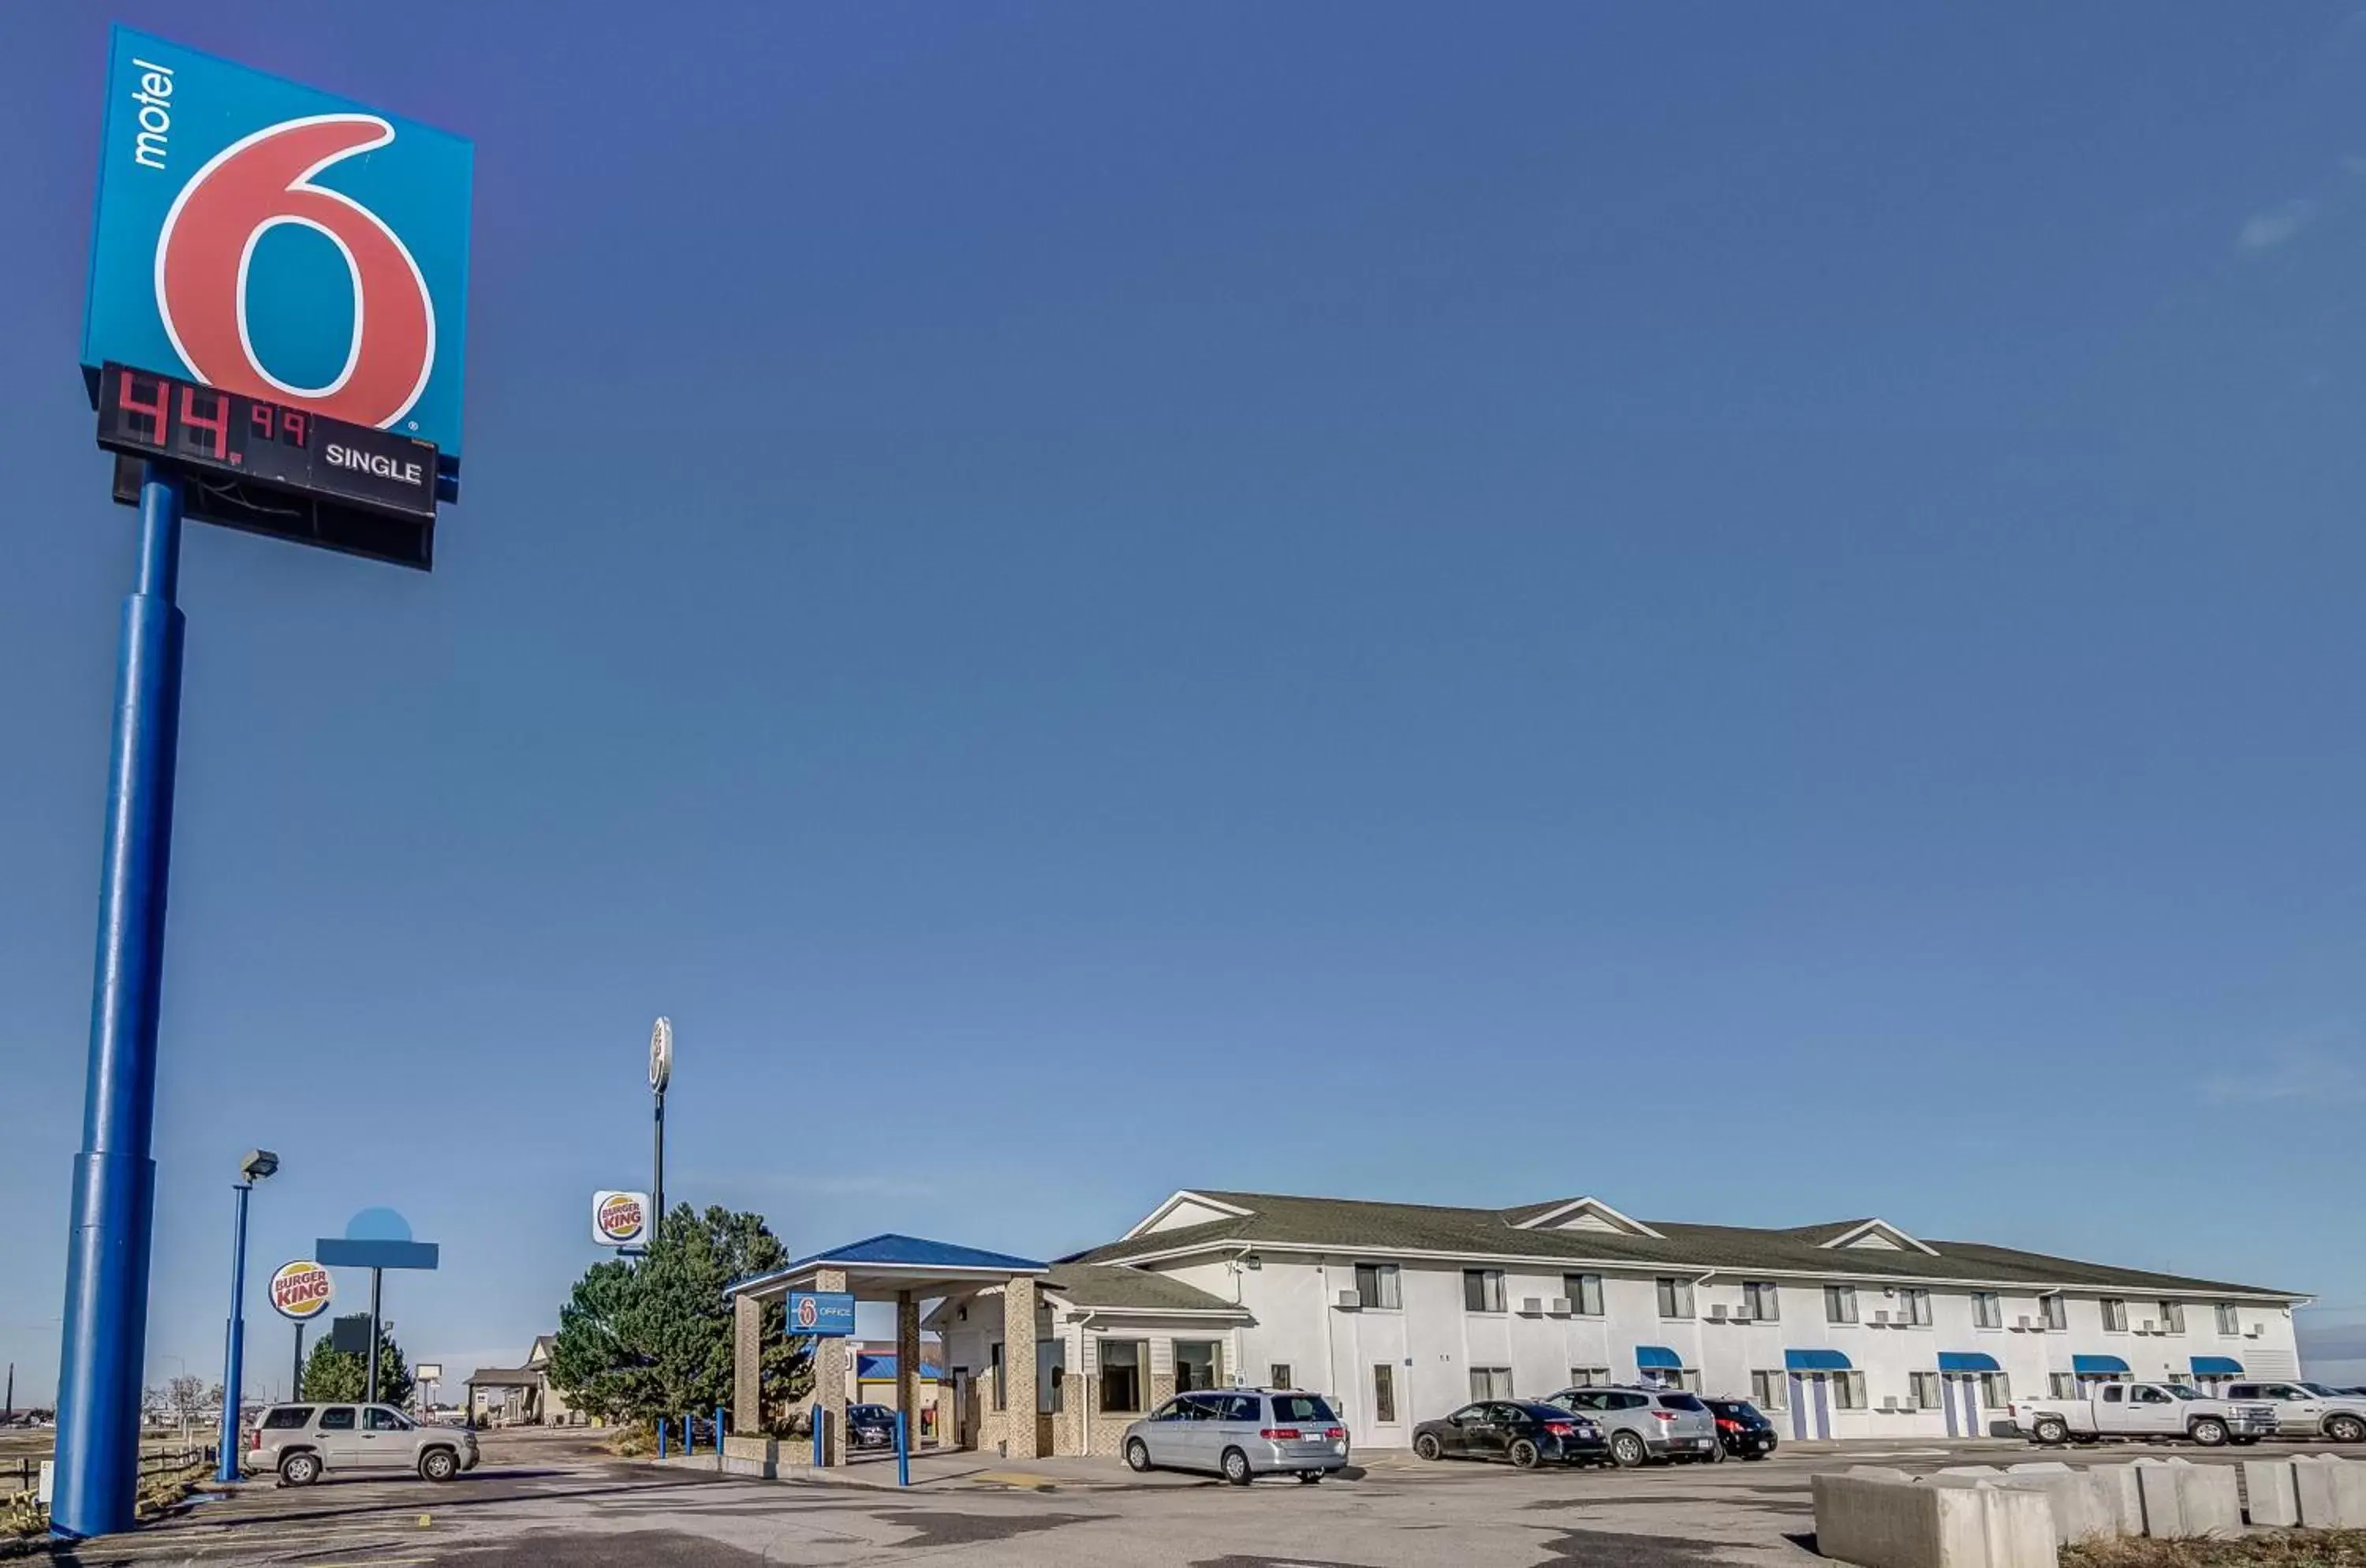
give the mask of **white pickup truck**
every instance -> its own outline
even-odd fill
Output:
[[[2273,1404],[2213,1399],[2184,1384],[2173,1382],[2111,1382],[2090,1386],[2083,1399],[2014,1401],[2010,1412],[2016,1427],[2038,1443],[2047,1445],[2112,1438],[2188,1439],[2203,1446],[2248,1445],[2276,1433],[2279,1419]]]
[[[2366,1396],[2349,1393],[2318,1382],[2233,1382],[2223,1390],[2223,1397],[2236,1403],[2267,1402],[2275,1405],[2280,1435],[2287,1438],[2320,1435],[2338,1443],[2366,1442]]]

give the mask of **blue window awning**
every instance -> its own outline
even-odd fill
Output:
[[[2122,1358],[2110,1355],[2073,1355],[2073,1373],[2082,1376],[2124,1375],[2129,1372],[2128,1365]]]
[[[1845,1371],[1853,1370],[1846,1355],[1835,1349],[1786,1349],[1785,1354],[1786,1369],[1792,1371]]]
[[[2238,1360],[2228,1357],[2194,1355],[2191,1359],[2191,1372],[2198,1377],[2239,1377],[2244,1375],[2244,1369]]]
[[[1680,1370],[1683,1364],[1676,1352],[1668,1348],[1654,1346],[1638,1346],[1637,1350],[1638,1370]]]
[[[1939,1352],[1937,1359],[1939,1371],[1944,1373],[1977,1373],[2000,1371],[2000,1364],[1992,1355],[1980,1352]]]

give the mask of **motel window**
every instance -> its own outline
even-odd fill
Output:
[[[1377,1362],[1372,1369],[1375,1418],[1378,1424],[1394,1424],[1397,1420],[1393,1364]]]
[[[1502,1367],[1474,1367],[1470,1370],[1470,1398],[1474,1401],[1500,1399],[1508,1400],[1514,1397],[1511,1369]]]
[[[1467,1313],[1501,1313],[1504,1311],[1503,1271],[1496,1269],[1465,1269],[1463,1273],[1465,1305]],[[1474,1394],[1474,1398],[1498,1397],[1493,1395]]]
[[[1941,1392],[1941,1379],[1934,1371],[1916,1371],[1910,1374],[1912,1401],[1916,1409],[1926,1410],[1940,1408]]]
[[[1763,1411],[1776,1411],[1786,1407],[1787,1389],[1787,1373],[1777,1370],[1761,1370],[1751,1372],[1752,1400]]]
[[[1220,1345],[1212,1341],[1177,1341],[1174,1346],[1177,1393],[1211,1389],[1219,1385],[1221,1368]]]
[[[2067,1327],[2066,1298],[2057,1293],[2041,1297],[2044,1326],[2050,1331],[2065,1331]]]
[[[1588,1387],[1608,1385],[1611,1381],[1609,1369],[1602,1367],[1572,1367],[1570,1371],[1570,1384],[1574,1387]]]
[[[1100,1389],[1099,1410],[1104,1413],[1130,1413],[1143,1410],[1144,1341],[1104,1339],[1099,1344]]]
[[[1291,1365],[1288,1363],[1274,1363],[1269,1365],[1269,1377],[1268,1384],[1269,1388],[1285,1390],[1294,1387]]]
[[[1910,1288],[1900,1292],[1903,1320],[1916,1326],[1931,1326],[1932,1320],[1930,1291],[1921,1288]]]
[[[1976,1327],[1984,1328],[2002,1328],[2002,1306],[2000,1294],[1989,1292],[1973,1292],[1971,1297]]]
[[[2182,1303],[2162,1300],[2158,1303],[2159,1325],[2163,1333],[2180,1335],[2184,1334],[2185,1326]]]
[[[1599,1316],[1604,1314],[1602,1277],[1595,1274],[1568,1274],[1563,1277],[1563,1293],[1571,1303],[1572,1312],[1577,1315]]]
[[[1358,1264],[1355,1269],[1356,1289],[1360,1307],[1368,1309],[1399,1310],[1402,1304],[1399,1266],[1392,1264]]]
[[[1854,1288],[1851,1285],[1828,1285],[1823,1288],[1828,1324],[1855,1324],[1859,1319]]]
[[[1663,1319],[1689,1319],[1695,1315],[1692,1281],[1672,1277],[1661,1277],[1656,1281],[1660,1316]]]
[[[2241,1333],[2237,1307],[2232,1303],[2219,1303],[2214,1308],[2216,1332],[2222,1336],[2236,1337]]]
[[[2011,1400],[2009,1374],[2001,1371],[1981,1373],[1978,1378],[1979,1394],[1982,1406],[1990,1409],[2003,1409],[2011,1405]]]
[[[2047,1377],[2048,1397],[2057,1399],[2077,1399],[2079,1395],[2077,1380],[2072,1373],[2052,1372]]]
[[[1748,1316],[1758,1322],[1779,1322],[1779,1289],[1774,1283],[1763,1281],[1745,1281],[1742,1286],[1742,1307]]]
[[[1832,1406],[1836,1409],[1846,1410],[1864,1408],[1865,1402],[1864,1372],[1852,1371],[1830,1373]]]
[[[1004,1357],[1004,1345],[999,1341],[989,1345],[988,1368],[991,1393],[991,1409],[997,1411],[1005,1410],[1006,1405],[1003,1370]]]
[[[2103,1329],[2112,1332],[2125,1332],[2127,1328],[2127,1308],[2125,1299],[2105,1297],[2099,1299]]]
[[[1064,1408],[1065,1364],[1065,1342],[1056,1338],[1038,1340],[1036,1352],[1037,1409],[1039,1414],[1062,1412]]]

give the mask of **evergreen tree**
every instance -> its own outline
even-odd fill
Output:
[[[306,1359],[301,1397],[312,1401],[361,1403],[367,1402],[363,1389],[368,1373],[366,1356],[336,1351],[326,1335],[317,1341]],[[415,1385],[409,1367],[398,1344],[381,1324],[379,1334],[378,1389],[375,1402],[400,1406],[409,1403]]]

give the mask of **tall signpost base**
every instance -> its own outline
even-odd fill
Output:
[[[154,1178],[151,1150],[184,630],[175,601],[183,498],[180,476],[165,464],[151,463],[142,473],[138,579],[123,612],[110,761],[83,1145],[76,1162],[60,1372],[52,1527],[59,1535],[78,1538],[125,1530],[134,1522]]]

